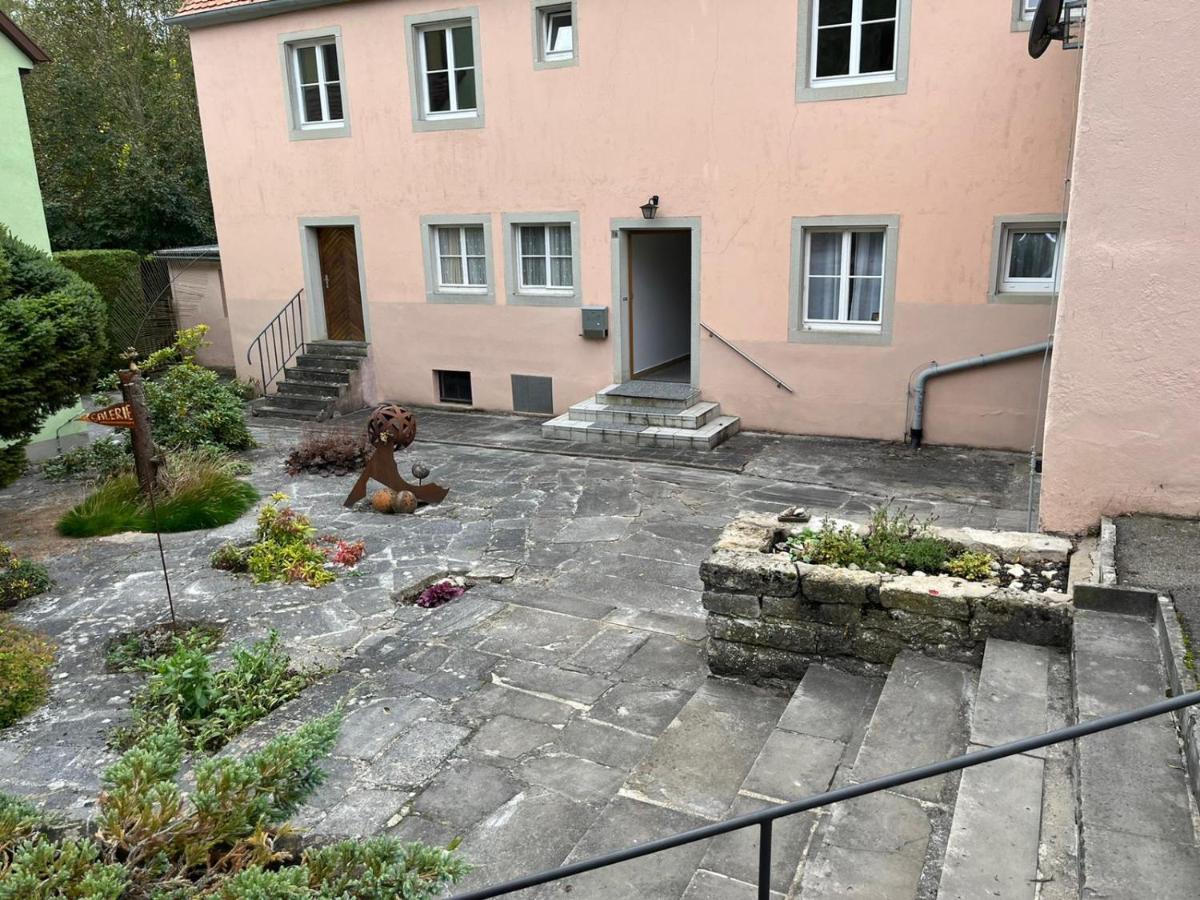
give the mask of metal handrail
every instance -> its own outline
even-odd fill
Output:
[[[700,322],[700,327],[709,333],[708,334],[721,342],[773,381],[777,387],[782,388],[791,393],[795,393],[793,389],[767,369],[705,323]]]
[[[251,342],[246,355],[248,365],[253,365],[252,355],[257,348],[261,377],[262,395],[266,396],[269,388],[286,366],[305,346],[302,297],[303,293],[302,287]]]
[[[768,900],[770,893],[770,873],[772,846],[772,823],[777,819],[943,774],[967,768],[1130,724],[1200,703],[1200,690],[1132,710],[1103,717],[923,766],[772,807],[635,846],[485,888],[454,895],[450,900],[484,900],[646,856],[756,825],[760,828],[759,869],[757,890],[760,900]]]

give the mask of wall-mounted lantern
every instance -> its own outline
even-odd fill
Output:
[[[655,218],[659,204],[659,195],[653,195],[648,202],[640,207],[644,219],[651,220]]]

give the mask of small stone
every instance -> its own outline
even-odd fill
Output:
[[[1021,578],[1026,572],[1025,568],[1019,564],[1013,564],[1008,566],[1006,570],[1008,574],[1014,578]]]
[[[1023,591],[1025,588],[1024,583],[1020,581],[1013,581],[1007,586],[1012,590],[1019,591]]]
[[[860,566],[855,563],[850,563],[846,568],[853,571],[860,571]]]
[[[1043,579],[1050,580],[1054,579],[1057,573],[1052,569],[1041,571],[1041,576]]]
[[[989,568],[993,571],[997,572],[1001,570],[1001,565],[998,560],[994,560],[989,564]]]
[[[917,570],[912,573],[913,577],[919,577],[923,578],[927,576],[925,572]]]

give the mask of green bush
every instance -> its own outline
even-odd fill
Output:
[[[121,364],[119,353],[125,350],[114,330],[115,326],[114,306],[121,300],[122,288],[131,283],[135,290],[141,291],[140,256],[132,250],[108,250],[68,250],[55,253],[53,258],[97,288],[105,306],[107,326],[106,331],[109,347],[109,354],[104,365],[109,368],[117,368]]]
[[[48,640],[4,618],[0,618],[0,729],[10,726],[43,703],[48,695],[50,680],[49,672],[54,660],[54,647]]]
[[[153,627],[115,640],[106,648],[105,661],[108,671],[119,672],[152,671],[156,660],[173,652],[180,646],[208,653],[216,648],[223,630],[217,625],[179,623],[179,631],[168,625]]]
[[[457,840],[444,850],[381,836],[360,842],[349,840],[305,851],[298,860],[279,845],[279,838],[295,834],[287,820],[326,778],[320,764],[336,743],[342,716],[340,709],[271,741],[262,749],[240,758],[208,758],[195,765],[195,789],[186,794],[177,785],[186,743],[175,721],[145,735],[103,774],[95,832],[91,836],[49,839],[37,814],[28,804],[0,795],[0,900],[56,898],[97,900],[150,897],[175,900],[199,896],[231,900],[433,900],[470,870],[457,853]],[[6,859],[14,862],[5,875]]]
[[[44,478],[54,481],[63,481],[75,479],[92,481],[105,479],[132,469],[133,461],[128,439],[110,437],[66,451],[53,457],[42,464],[41,473]]]
[[[212,528],[234,521],[253,506],[259,495],[252,486],[238,479],[235,473],[242,471],[243,465],[208,450],[180,451],[168,455],[156,492],[154,509],[140,493],[136,476],[130,472],[106,480],[81,503],[64,514],[56,526],[61,535],[75,537],[101,536],[128,531],[154,532],[157,517],[157,528],[165,533],[181,532]]]
[[[9,443],[0,443],[0,487],[13,483],[26,472],[27,466],[26,447],[28,443],[28,439],[19,439]]]
[[[0,440],[32,437],[48,414],[73,404],[81,393],[89,389],[107,352],[105,309],[97,289],[42,252],[12,237],[7,230],[0,226],[0,336]]]
[[[185,361],[145,384],[145,392],[152,421],[155,442],[165,448],[193,448],[208,446],[230,451],[238,451],[253,448],[254,442],[246,426],[244,407],[238,391],[214,372],[192,362]]]
[[[251,724],[295,697],[317,677],[318,672],[297,672],[288,656],[280,649],[277,635],[273,634],[248,648],[240,646],[233,649],[231,666],[218,671],[213,670],[210,658],[199,645],[179,642],[169,655],[150,661],[143,667],[152,673],[146,685],[134,700],[135,719],[128,728],[118,731],[115,739],[118,746],[129,747],[168,722],[176,722],[185,745],[206,752],[214,752]]]
[[[29,561],[19,559],[8,546],[0,543],[0,608],[6,608],[46,590],[50,587],[51,581],[45,566]]]
[[[985,552],[964,550],[947,561],[944,568],[947,574],[967,580],[976,581],[983,581],[993,576],[992,565],[997,559],[992,554]]]
[[[865,532],[861,535],[850,525],[839,529],[826,521],[819,530],[806,529],[789,540],[793,557],[808,563],[858,567],[873,571],[891,571],[897,569],[934,573],[942,571],[954,548],[949,542],[933,535],[931,519],[919,520],[904,509],[893,513],[887,505],[875,512]]]
[[[236,572],[249,572],[256,582],[302,583],[315,588],[331,583],[337,577],[329,565],[329,557],[316,540],[316,530],[307,516],[299,513],[286,504],[286,494],[276,493],[263,505],[258,515],[256,541],[247,547],[226,545],[218,549],[209,560],[215,568]],[[357,557],[353,562],[338,561],[352,567],[357,561]]]

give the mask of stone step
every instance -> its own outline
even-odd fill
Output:
[[[280,406],[271,403],[257,407],[253,412],[253,416],[268,418],[277,418],[306,421],[321,421],[321,413]]]
[[[351,370],[340,368],[328,368],[309,365],[302,368],[296,367],[290,367],[284,370],[284,380],[300,380],[307,383],[319,382],[342,385],[350,383]]]
[[[293,395],[280,392],[269,397],[269,405],[281,409],[290,409],[303,412],[322,413],[337,397],[328,398],[306,395]]]
[[[960,783],[938,893],[939,900],[971,900],[977,896],[1005,900],[1034,900],[1038,882],[1044,782],[1047,774],[1044,749],[965,770]],[[971,726],[971,749],[992,747],[1046,731],[1049,726],[1049,676],[1052,651],[1048,648],[992,639],[986,645]]]
[[[773,805],[798,800],[830,789],[839,770],[852,759],[880,690],[878,681],[817,664],[810,666],[776,726],[755,761],[726,817],[745,814]],[[724,886],[732,892],[742,889],[733,885],[756,885],[760,832],[755,827],[712,839],[701,865],[702,877],[693,880],[690,896],[701,897],[710,887]],[[773,825],[771,890],[780,896],[788,894],[808,847],[817,813],[800,813],[777,821]]]
[[[573,419],[569,413],[542,423],[543,438],[593,443],[626,444],[633,446],[704,450],[714,448],[740,430],[740,419],[732,416],[720,416],[695,429],[590,422]]]
[[[569,407],[569,419],[577,421],[627,425],[654,426],[687,429],[697,429],[720,415],[720,406],[716,403],[704,401],[688,406],[657,407],[600,403],[595,400],[586,400]]]
[[[1200,877],[1200,849],[1194,827],[1186,774],[1173,717],[1160,716],[1078,740],[1081,839],[1083,844],[1083,897],[1153,896],[1159,900],[1195,897]],[[1074,622],[1073,648],[1076,704],[1080,722],[1161,700],[1166,690],[1156,628],[1151,621],[1118,613],[1078,610]]]
[[[339,354],[328,352],[313,354],[306,352],[296,356],[296,367],[302,370],[317,369],[350,372],[358,369],[363,361],[363,356]]]
[[[311,381],[304,381],[296,379],[285,379],[277,383],[276,388],[277,395],[304,396],[310,396],[328,400],[335,400],[339,395],[342,385],[330,382]]]
[[[947,776],[940,776],[835,805],[805,866],[801,884],[801,898],[882,897],[906,900],[917,896],[931,842],[935,843],[948,818],[945,812],[955,783]],[[906,650],[895,658],[853,766],[851,780],[857,783],[954,756],[962,752],[966,744],[966,715],[974,685],[973,673],[964,666],[928,658]]]
[[[369,353],[369,343],[362,341],[319,340],[306,343],[304,353],[311,355],[323,355],[367,357]]]
[[[622,406],[646,406],[666,409],[693,406],[699,399],[699,390],[688,384],[669,382],[658,382],[647,380],[636,380],[619,384],[610,385],[597,393],[594,400],[601,404],[612,404]]]

